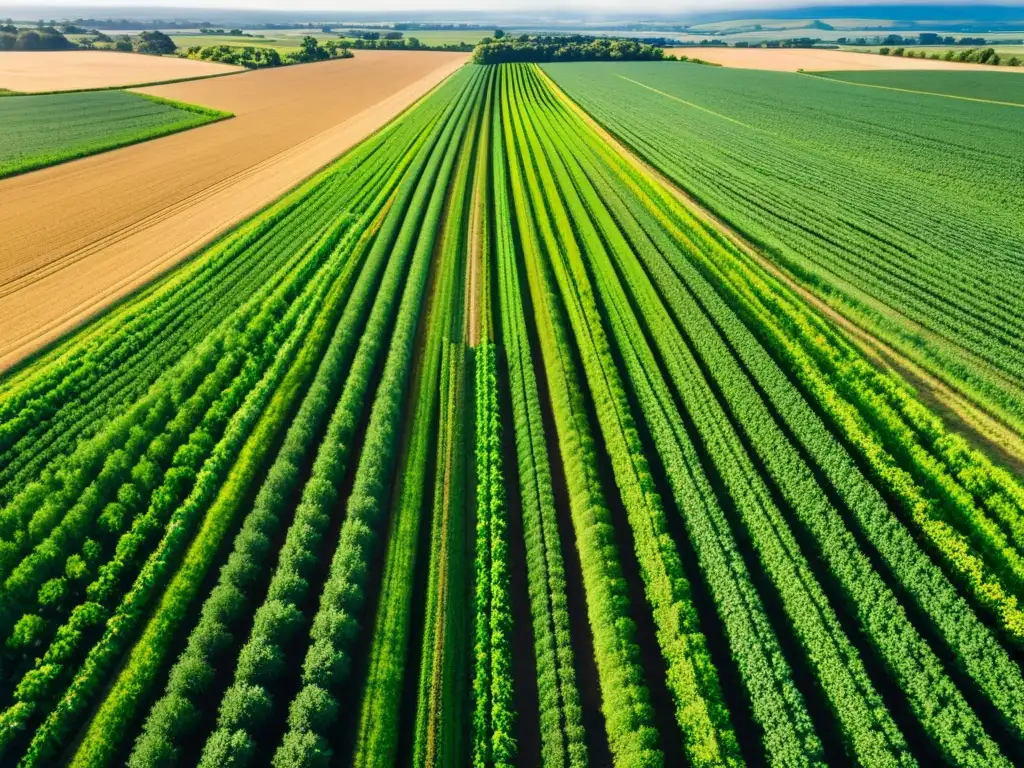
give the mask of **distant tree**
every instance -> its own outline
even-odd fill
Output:
[[[331,56],[327,49],[321,46],[316,38],[311,36],[305,36],[302,41],[300,49],[301,50],[288,54],[287,60],[293,63],[305,63],[324,60]]]
[[[132,52],[133,48],[131,38],[126,35],[117,37],[113,45],[115,50],[123,52]]]
[[[189,47],[185,54],[187,58],[237,65],[252,69],[266,68],[279,66],[283,63],[279,52],[275,49],[251,47],[253,46],[240,47],[224,45],[202,47],[198,46]]]
[[[64,50],[77,47],[55,28],[45,26],[34,29],[19,29],[12,45],[7,38],[2,45],[10,45],[9,50],[34,51],[55,50]]]
[[[177,47],[171,38],[163,32],[157,31],[143,31],[138,36],[134,42],[133,49],[138,53],[158,55],[162,55],[173,54]]]
[[[505,37],[505,32],[501,29],[496,29],[493,36],[494,40],[499,40]]]
[[[13,50],[15,47],[18,39],[16,34],[4,31],[0,31],[0,51],[5,50]]]
[[[19,50],[27,51],[42,50],[41,37],[37,31],[33,30],[22,30],[18,37],[15,48]]]
[[[303,54],[307,56],[311,61],[322,57],[322,50],[317,39],[311,36],[304,36],[301,47]]]
[[[1016,56],[1011,56],[1007,61],[1007,66],[1016,67],[1021,67],[1022,63],[1020,58]]]
[[[890,55],[891,51],[892,50],[888,47],[881,47],[879,50],[879,54],[885,56],[886,56]]]
[[[480,64],[492,64],[506,62],[590,61],[660,60],[665,58],[663,49],[631,39],[596,38],[582,35],[550,36],[532,36],[524,35],[511,39],[507,38],[484,45],[478,45],[474,50],[473,60]]]

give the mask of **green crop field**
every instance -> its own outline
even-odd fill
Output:
[[[280,30],[255,32],[256,37],[223,35],[173,34],[172,39],[180,49],[196,46],[204,46],[225,45],[242,47],[246,46],[272,48],[283,54],[299,50],[302,38],[308,35],[313,36],[321,40],[339,39],[342,27],[331,33],[324,33],[318,30]],[[424,44],[430,46],[438,46],[463,43],[475,44],[484,37],[493,34],[493,31],[467,30],[463,32],[444,30],[414,30],[403,32],[404,38],[414,37]]]
[[[276,36],[268,33],[265,37],[256,37],[206,34],[185,35],[173,34],[171,38],[180,51],[195,46],[202,47],[224,45],[239,47],[251,47],[275,49],[282,54],[298,51],[301,47],[301,37]],[[327,39],[333,38],[333,36],[315,35]]]
[[[959,97],[974,100],[1000,102],[1024,106],[1024,71],[1017,73],[966,71],[962,72],[948,71],[932,71],[880,70],[875,71],[841,72],[816,72],[814,75],[856,84]],[[1007,118],[1013,120],[1012,113]]]
[[[4,125],[0,139],[0,178],[17,174],[196,127],[230,116],[214,110],[176,103],[117,90],[77,93],[0,97],[0,124]]]
[[[462,43],[474,45],[482,39],[493,35],[493,30],[409,30],[403,32],[404,38],[415,37],[426,45],[434,46],[451,45]]]
[[[951,384],[979,399],[1019,432],[1024,431],[1024,271],[1019,270],[1024,227],[1020,204],[1024,191],[1024,124],[1020,108],[864,87],[801,75],[679,65],[633,63],[617,65],[552,65],[546,69],[592,115],[718,215],[766,250],[834,305]],[[1016,73],[983,73],[993,78],[982,80],[982,94],[1017,92]],[[900,82],[905,73],[878,73],[883,82]],[[944,81],[937,73],[922,73],[934,84]],[[962,73],[952,73],[948,83],[958,83]],[[842,78],[860,81],[860,72]]]
[[[402,32],[405,39],[412,37],[418,39],[425,45],[432,46],[455,45],[461,43],[474,45],[484,38],[493,35],[493,29],[483,30],[404,30]],[[349,27],[339,27],[335,30],[338,34]],[[388,32],[386,28],[381,32]],[[352,29],[358,29],[354,25]]]
[[[872,231],[849,164],[870,184],[886,169],[888,189],[913,195],[942,159],[963,185],[1013,159],[1013,126],[975,117],[969,163],[951,164],[922,98],[906,94],[902,124],[890,115],[892,93],[793,75],[785,109],[772,79],[705,79],[703,66],[468,64],[378,133],[181,265],[0,380],[0,760],[5,766],[179,766],[628,766],[1012,766],[1024,760],[1024,479],[990,460],[931,411],[901,379],[879,367],[757,254],[731,238],[606,136],[570,95],[682,183],[752,167],[767,175],[721,199],[774,202],[760,217],[767,237],[783,213],[822,243],[819,214]],[[917,298],[912,265],[953,235],[933,217],[903,245],[907,312]],[[846,246],[861,248],[866,274],[881,257],[838,225],[827,234],[837,272]],[[920,137],[897,182],[892,181],[897,126],[913,126]],[[884,145],[874,155],[855,142],[854,117]],[[986,242],[998,248],[1020,222],[1004,216]],[[785,183],[842,198],[794,198]],[[992,207],[1002,192],[989,186],[971,202]],[[798,140],[807,147],[802,164],[782,152]],[[834,134],[815,121],[816,109],[830,110]],[[940,201],[912,198],[923,218]],[[957,222],[966,243],[978,218]],[[759,156],[741,130],[757,131]],[[834,169],[828,182],[802,174]],[[959,308],[951,281],[944,300]]]

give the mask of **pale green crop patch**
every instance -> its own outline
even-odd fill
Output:
[[[196,127],[231,116],[219,111],[117,90],[74,93],[12,96],[0,100],[0,178],[7,177]]]

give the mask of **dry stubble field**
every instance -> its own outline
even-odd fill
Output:
[[[917,70],[941,70],[964,71],[976,70],[993,71],[997,69],[990,66],[937,60],[904,58],[837,50],[820,49],[700,48],[683,50],[684,55],[690,55],[709,62],[737,68],[795,72],[801,69],[807,71]]]
[[[252,72],[229,77],[146,88],[143,92],[232,112],[236,118],[180,134],[102,154],[0,182],[0,207],[6,214],[0,222],[0,370],[8,368],[178,262],[229,227],[258,210],[390,120],[468,59],[465,53],[365,51],[351,59]]]
[[[241,67],[223,64],[168,57],[106,51],[88,51],[4,52],[0,57],[0,88],[27,93],[114,87],[179,79],[194,78],[243,71]]]

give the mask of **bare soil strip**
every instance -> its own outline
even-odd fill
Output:
[[[828,49],[782,49],[702,47],[669,52],[683,54],[728,67],[786,72],[809,71],[920,70],[943,70],[968,71],[972,69],[989,71],[1012,72],[1010,68],[997,68],[986,65],[881,55]]]
[[[468,60],[466,53],[364,51],[352,59],[251,72],[233,76],[147,88],[144,92],[233,112],[234,119],[0,181],[0,317],[0,372],[28,356],[168,269],[277,198],[396,116]]]
[[[242,67],[217,63],[169,57],[96,50],[92,51],[11,51],[0,54],[0,87],[21,93],[34,93],[127,86],[140,83],[157,82],[245,71]]]
[[[1024,439],[1013,430],[974,403],[971,399],[947,384],[839,312],[781,268],[733,229],[688,195],[608,132],[547,77],[548,82],[562,100],[635,167],[659,183],[701,220],[714,226],[734,244],[793,292],[844,331],[848,340],[879,368],[895,373],[914,388],[921,400],[941,418],[946,429],[961,436],[992,459],[1009,467],[1019,475],[1024,475]]]

